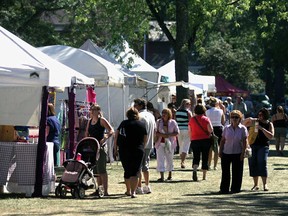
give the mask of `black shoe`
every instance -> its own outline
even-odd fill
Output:
[[[159,178],[158,180],[157,178],[157,182],[164,182],[164,179],[163,178]]]
[[[229,194],[229,191],[224,191],[220,190],[219,193],[220,194]]]
[[[172,177],[170,176],[166,179],[169,181],[173,180],[172,179]]]
[[[193,171],[193,173],[192,177],[193,181],[198,181],[197,175],[197,171]]]

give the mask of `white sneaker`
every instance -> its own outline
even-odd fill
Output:
[[[143,192],[146,194],[150,194],[152,192],[150,186],[148,186],[150,185],[146,186],[143,188]]]
[[[143,191],[144,190],[140,187],[137,187],[136,192],[136,194],[144,194]]]

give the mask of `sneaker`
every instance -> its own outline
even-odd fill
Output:
[[[136,192],[136,194],[144,194],[143,191],[144,190],[140,187],[137,187]]]
[[[149,185],[144,187],[143,186],[143,190],[144,194],[150,194],[152,192],[150,186]]]

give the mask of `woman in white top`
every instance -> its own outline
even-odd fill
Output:
[[[210,100],[210,104],[211,108],[206,111],[206,115],[210,120],[212,124],[214,133],[218,138],[218,146],[221,139],[223,130],[223,126],[225,123],[225,116],[223,111],[220,107],[219,109],[219,100],[216,98],[212,97]],[[209,153],[209,157],[208,161],[209,167],[210,169],[212,158],[212,150],[215,150],[214,151],[214,170],[217,170],[218,154],[218,148],[214,149],[213,148],[213,146],[212,145]]]

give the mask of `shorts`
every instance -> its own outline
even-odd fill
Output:
[[[286,137],[286,128],[280,127],[275,127],[274,139],[275,138]]]
[[[144,149],[144,155],[142,161],[142,172],[144,172],[149,171],[149,169],[150,155],[151,149]]]
[[[94,172],[94,174],[106,174],[107,172],[106,168],[107,162],[107,151],[106,153],[105,148],[101,147],[100,150],[100,155],[98,161],[96,161],[96,165],[93,170]]]

